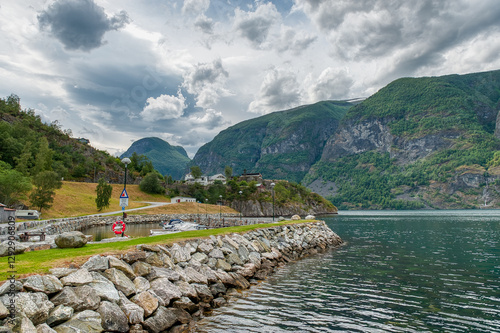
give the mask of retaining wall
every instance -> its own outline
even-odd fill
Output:
[[[50,275],[36,275],[17,281],[8,281],[0,287],[0,319],[6,318],[0,332],[5,332],[10,328],[15,332],[133,332],[137,333],[156,332],[188,332],[196,321],[212,309],[225,305],[227,301],[227,294],[234,289],[247,289],[254,281],[263,279],[277,267],[291,261],[323,250],[330,246],[339,246],[343,241],[322,221],[308,223],[285,225],[255,230],[242,234],[233,234],[192,240],[170,245],[140,245],[133,251],[117,256],[94,256],[79,268],[53,268]],[[9,309],[17,312],[14,320],[9,317]]]

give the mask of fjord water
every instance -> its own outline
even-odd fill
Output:
[[[215,311],[213,315],[202,320],[197,327],[197,332],[454,332],[500,332],[500,210],[458,211],[434,211],[342,212],[337,216],[324,218],[328,225],[347,243],[342,247],[306,258],[281,268],[272,277],[238,296],[229,306]]]

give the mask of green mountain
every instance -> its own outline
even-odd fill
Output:
[[[231,166],[234,174],[240,174],[244,172],[260,172],[267,179],[285,179],[298,182],[306,175],[312,165],[320,159],[325,144],[329,138],[336,130],[341,120],[352,104],[348,102],[325,101],[311,105],[307,105],[284,111],[276,112],[239,123],[221,132],[210,142],[201,147],[196,154],[191,164],[199,166],[205,174],[224,173],[225,166]]]
[[[184,148],[177,146],[173,146],[160,138],[152,137],[141,139],[133,143],[130,147],[120,158],[131,157],[134,152],[140,155],[146,156],[152,163],[155,169],[159,171],[163,175],[169,175],[178,180],[184,176],[187,170],[187,166],[190,160]]]
[[[328,197],[338,208],[471,208],[486,204],[492,207],[500,207],[500,151],[500,144],[497,117],[500,106],[500,71],[463,75],[452,75],[439,77],[405,78],[394,81],[369,98],[349,110],[335,134],[326,142],[321,159],[311,169],[303,182],[316,192]]]

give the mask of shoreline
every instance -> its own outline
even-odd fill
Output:
[[[18,322],[32,328],[43,326],[64,328],[73,325],[83,325],[91,332],[113,331],[124,332],[161,332],[174,329],[178,332],[187,330],[196,319],[227,302],[228,294],[235,289],[248,289],[252,283],[266,278],[275,268],[308,255],[342,244],[342,240],[321,221],[277,225],[244,232],[186,240],[164,245],[138,245],[135,250],[116,256],[95,255],[78,268],[53,268],[50,275],[35,275],[15,282],[15,287],[18,291],[16,306],[19,312]],[[99,299],[99,304],[82,304],[78,299],[88,300],[91,293]],[[52,320],[60,312],[66,312],[65,319]],[[5,293],[0,299],[5,304]],[[109,318],[108,313],[116,314]]]

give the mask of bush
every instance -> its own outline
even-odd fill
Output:
[[[141,191],[152,194],[164,194],[166,189],[162,186],[160,181],[156,173],[150,172],[152,173],[147,174],[141,182],[139,186],[141,190]]]

